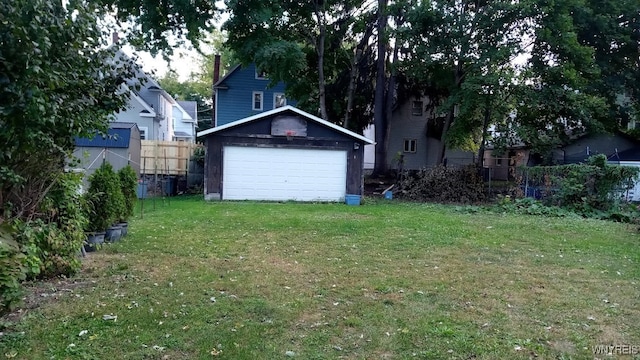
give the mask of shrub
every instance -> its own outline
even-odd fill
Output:
[[[121,169],[118,173],[120,181],[121,190],[123,197],[124,203],[123,210],[120,214],[119,219],[120,221],[125,222],[133,215],[135,203],[137,199],[137,176],[134,169],[129,165]]]
[[[86,200],[88,204],[88,224],[86,228],[87,231],[102,232],[118,220],[118,216],[123,212],[124,202],[124,198],[121,190],[120,181],[111,164],[104,162],[91,176],[89,180],[90,184],[86,194]]]
[[[525,175],[530,187],[537,184],[542,190],[545,205],[557,206],[565,208],[587,216],[594,211],[609,211],[615,206],[619,197],[618,191],[630,185],[638,175],[640,169],[633,167],[627,167],[607,164],[605,155],[597,155],[588,159],[587,164],[578,164],[525,168]]]
[[[198,146],[194,149],[192,157],[191,155],[191,160],[196,162],[200,167],[204,167],[205,159],[205,150],[204,146]]]
[[[407,199],[419,201],[454,202],[459,203],[474,203],[484,200],[484,185],[482,179],[474,165],[457,168],[449,168],[442,166],[421,170],[414,174],[404,173],[397,185],[398,193],[400,197]]]
[[[21,252],[19,244],[15,240],[13,235],[14,231],[6,222],[0,225],[0,314],[13,309],[19,302],[21,298],[21,287],[20,282],[25,279],[28,269],[25,263],[25,255]]]

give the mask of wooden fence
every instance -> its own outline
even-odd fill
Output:
[[[163,141],[141,140],[141,162],[140,169],[142,174],[175,175],[186,175],[189,167],[189,162],[194,150],[197,145],[192,143],[179,141]]]

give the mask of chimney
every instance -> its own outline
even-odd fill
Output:
[[[217,53],[214,57],[213,81],[212,85],[216,84],[218,81],[220,77],[220,68],[221,56]],[[215,107],[216,105],[215,92],[215,88],[212,87],[212,108],[211,113],[212,115],[211,124],[214,125],[216,124],[216,120],[215,117],[216,111]]]
[[[112,35],[112,44],[118,44],[119,40],[119,36],[117,32],[113,32]]]
[[[214,57],[214,67],[213,80],[215,84],[219,79],[220,75],[220,69],[221,55],[217,54]]]

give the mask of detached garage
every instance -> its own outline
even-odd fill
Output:
[[[347,195],[362,195],[364,144],[373,144],[372,140],[290,106],[285,106],[198,133],[206,147],[205,170],[205,199],[239,200],[304,201],[344,201]]]

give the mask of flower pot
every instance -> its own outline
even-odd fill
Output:
[[[85,234],[87,237],[85,245],[84,243],[84,248],[86,252],[92,252],[96,250],[104,243],[105,239],[105,232],[89,232]]]
[[[121,237],[121,227],[117,225],[113,225],[106,230],[105,239],[105,241],[113,243],[119,241]]]
[[[121,238],[123,238],[127,236],[128,232],[128,223],[126,222],[123,222],[116,224],[121,227]]]

